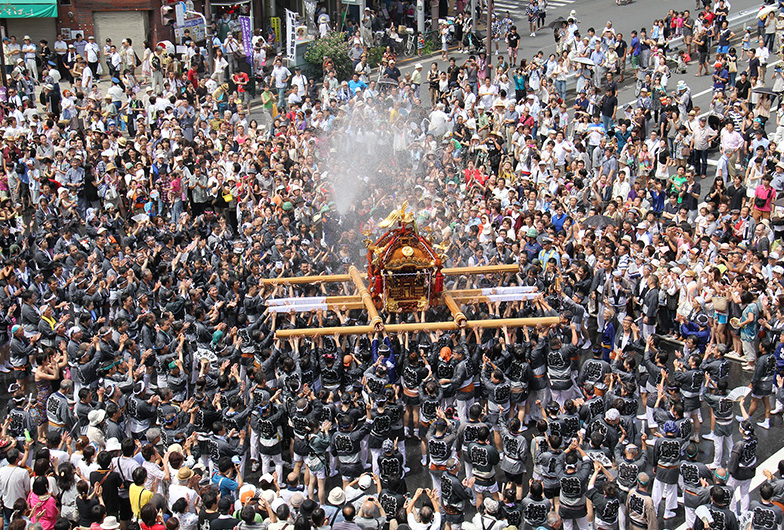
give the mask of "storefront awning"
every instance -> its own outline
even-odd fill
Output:
[[[10,2],[6,0],[0,1],[0,18],[27,18],[58,17],[57,0],[24,0],[21,2]]]

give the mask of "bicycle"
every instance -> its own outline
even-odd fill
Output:
[[[413,28],[407,28],[406,31],[407,37],[403,47],[404,56],[412,57],[416,54],[417,46],[417,42],[416,33]]]
[[[637,68],[636,73],[637,78],[635,88],[634,96],[638,98],[643,88],[650,89],[649,83],[646,83],[646,77],[653,74],[653,70],[649,69]]]

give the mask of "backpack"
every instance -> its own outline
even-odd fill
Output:
[[[151,60],[151,67],[153,71],[160,71],[161,69],[161,61],[159,57],[157,56],[153,56]]]
[[[205,63],[203,55],[199,54],[195,55],[194,58],[196,70],[199,73],[204,73],[205,71]]]
[[[692,109],[693,111],[693,102],[691,96],[690,96],[686,104],[686,108],[687,112],[690,112]]]

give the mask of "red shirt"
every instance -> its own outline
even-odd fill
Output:
[[[237,84],[237,88],[238,92],[246,92],[245,85],[249,80],[249,76],[244,72],[239,72],[234,74],[234,80]]]

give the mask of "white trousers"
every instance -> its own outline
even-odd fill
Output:
[[[733,445],[733,440],[731,436],[717,436],[714,431],[714,438],[713,442],[714,446],[714,458],[712,463],[712,467],[720,467],[724,465],[722,463],[726,456],[731,453]]]
[[[655,478],[651,496],[658,516],[659,510],[659,504],[664,496],[665,501],[665,519],[673,516],[678,504],[677,499],[677,484],[666,484]]]
[[[734,493],[730,505],[730,510],[737,512],[736,508],[739,500],[741,505],[741,513],[748,512],[750,503],[749,494],[751,479],[745,480],[738,480],[732,477],[726,482],[729,487],[734,489]]]
[[[563,530],[575,530],[575,528],[582,530],[588,530],[588,522],[587,517],[582,517],[577,519],[563,519]]]
[[[262,470],[262,474],[267,473],[271,473],[273,465],[277,474],[278,484],[285,483],[285,478],[283,475],[283,461],[280,454],[271,455],[261,454]]]

